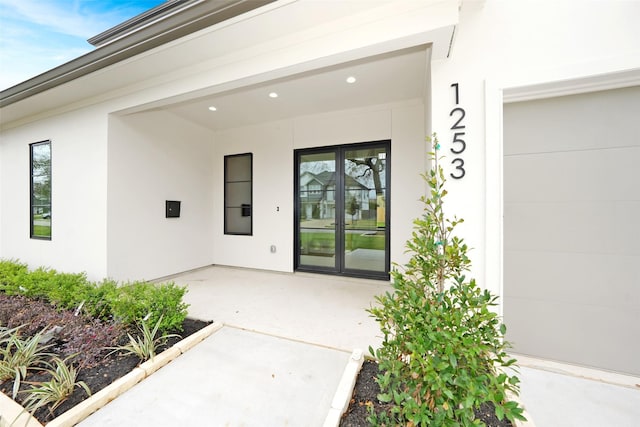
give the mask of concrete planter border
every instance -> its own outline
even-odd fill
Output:
[[[47,427],[67,427],[75,425],[125,392],[150,375],[222,328],[223,324],[219,322],[215,322],[180,341],[148,361],[143,363],[127,374],[46,424]],[[17,420],[14,426],[35,427],[42,427],[42,424],[29,414],[23,411],[23,407],[4,394],[0,392],[0,427],[9,427],[13,421]]]
[[[364,362],[363,351],[355,348],[346,366],[333,398],[332,403],[324,423],[322,427],[338,427],[342,416],[347,409],[355,387],[356,380]],[[513,427],[536,427],[531,417],[527,412],[525,407],[518,397],[510,393],[508,397],[510,401],[516,401],[524,410],[523,414],[527,421],[520,421],[516,420]]]

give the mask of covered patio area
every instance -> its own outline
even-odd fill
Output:
[[[185,285],[189,288],[184,300],[189,304],[189,316],[198,319],[219,321],[226,325],[270,335],[350,352],[357,348],[367,351],[369,346],[378,347],[382,339],[377,323],[365,310],[375,303],[375,296],[392,289],[388,282],[375,280],[356,279],[338,276],[298,273],[285,273],[217,266],[212,266],[162,279],[175,281],[179,285]]]

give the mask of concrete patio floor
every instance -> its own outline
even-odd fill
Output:
[[[190,305],[189,316],[201,319],[220,321],[226,325],[350,352],[357,347],[367,352],[369,344],[377,348],[381,342],[381,336],[377,323],[365,310],[374,303],[375,297],[391,289],[390,285],[383,281],[357,279],[335,276],[301,273],[283,273],[221,267],[217,266],[193,271],[172,278],[177,284],[189,286],[184,300]]]
[[[381,338],[377,324],[365,310],[373,304],[376,296],[392,288],[387,282],[298,273],[281,273],[213,266],[167,278],[189,288],[185,300],[189,305],[189,317],[223,322],[224,328],[80,424],[84,426],[133,425],[139,426],[200,425],[256,425],[265,426],[298,425],[320,426],[351,350],[379,346]],[[640,415],[640,390],[634,382],[640,383],[638,378],[612,375],[604,382],[575,377],[575,370],[564,371],[551,363],[518,356],[521,361],[521,398],[536,427],[574,426],[589,427],[612,426],[617,427],[636,426]],[[185,401],[179,397],[190,393],[193,401]]]

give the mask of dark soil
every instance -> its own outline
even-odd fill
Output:
[[[388,411],[391,407],[391,404],[386,404],[379,401],[377,397],[380,392],[380,388],[376,380],[378,373],[378,364],[374,361],[366,360],[357,378],[356,383],[351,401],[347,410],[343,416],[340,423],[340,427],[357,427],[368,426],[369,407],[372,407],[377,414]],[[496,417],[493,406],[488,403],[475,410],[476,417],[483,421],[487,427],[512,427],[512,424],[506,419],[500,420]]]
[[[141,363],[137,356],[114,353],[108,348],[128,342],[127,329],[115,322],[107,322],[80,315],[76,316],[73,312],[59,310],[44,301],[32,300],[19,296],[8,296],[0,293],[0,326],[11,328],[22,325],[20,330],[22,337],[31,336],[44,328],[56,325],[62,328],[49,343],[54,345],[46,350],[63,359],[77,353],[72,362],[79,370],[77,381],[85,381],[93,395],[119,378],[130,372]],[[35,417],[43,424],[62,414],[88,397],[84,389],[77,387],[72,395],[51,413],[48,408],[42,408],[35,412]],[[175,331],[181,336],[171,338],[156,352],[158,353],[211,323],[187,318],[183,323],[181,331]],[[31,387],[26,382],[36,383],[49,380],[49,376],[38,370],[29,373],[21,386],[21,390],[26,390]],[[12,393],[13,381],[0,382],[0,391],[11,397]],[[19,403],[27,396],[21,392],[16,399]],[[136,334],[136,330],[128,333]]]

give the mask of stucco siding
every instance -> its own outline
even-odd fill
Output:
[[[108,171],[109,180],[108,193],[108,248],[107,257],[108,275],[119,280],[152,279],[211,264],[214,243],[213,236],[213,192],[212,183],[213,171],[212,158],[214,138],[211,132],[163,112],[148,112],[123,116],[111,115],[109,120]],[[165,200],[181,200],[181,214],[179,218],[165,218]]]
[[[65,271],[86,271],[92,279],[102,278],[106,273],[106,117],[100,108],[88,108],[42,120],[31,125],[4,131],[0,143],[2,152],[0,185],[2,189],[0,225],[1,232],[0,253],[4,258],[13,258],[27,263],[32,267],[46,266]],[[30,239],[30,191],[29,144],[50,139],[52,154],[52,240]]]

